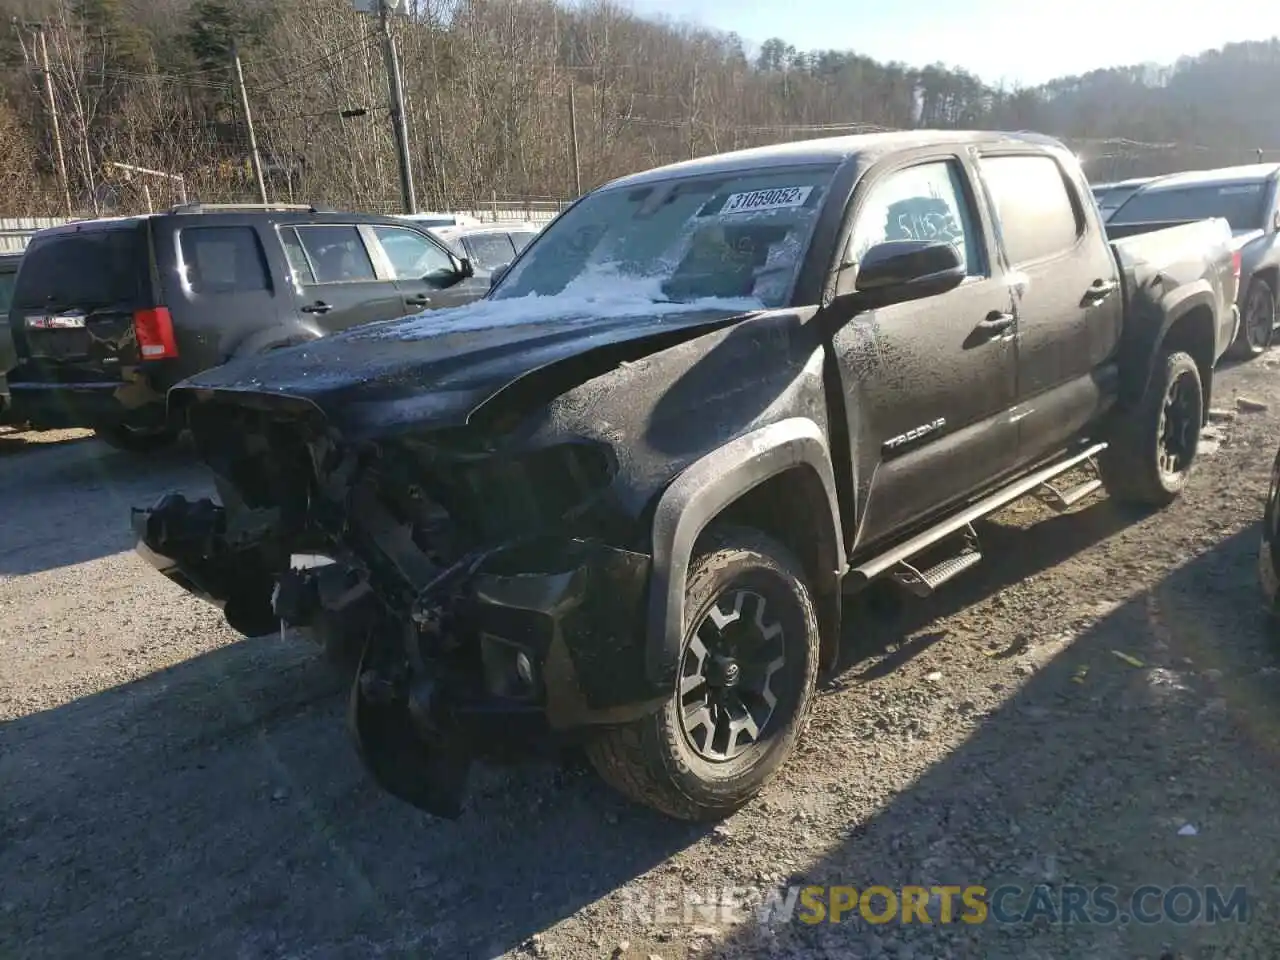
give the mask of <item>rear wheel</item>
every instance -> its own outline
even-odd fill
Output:
[[[632,799],[682,820],[705,820],[725,817],[752,798],[790,755],[806,723],[814,695],[819,652],[819,632],[814,606],[799,563],[785,546],[754,530],[725,528],[705,536],[706,543],[693,561],[686,585],[687,628],[682,643],[678,672],[669,700],[657,714],[602,732],[587,745],[587,756],[607,783]]]
[[[1118,502],[1154,506],[1165,506],[1180,494],[1188,479],[1197,450],[1203,422],[1203,391],[1198,368],[1191,356],[1182,351],[1165,354],[1156,368],[1136,409],[1127,412],[1117,423],[1099,460],[1100,472],[1109,495]]]
[[[1256,278],[1250,283],[1245,300],[1237,337],[1231,348],[1231,356],[1240,359],[1251,359],[1265,352],[1271,344],[1275,326],[1277,309],[1275,292],[1265,279]]]

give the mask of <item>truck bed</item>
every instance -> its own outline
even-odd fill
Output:
[[[1153,222],[1104,226],[1119,267],[1125,299],[1134,318],[1157,316],[1166,291],[1176,291],[1187,285],[1207,283],[1214,293],[1219,321],[1215,358],[1220,358],[1229,346],[1235,334],[1234,302],[1236,298],[1238,279],[1235,272],[1231,228],[1224,218],[1190,221]]]

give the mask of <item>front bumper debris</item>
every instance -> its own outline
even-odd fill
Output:
[[[446,818],[460,815],[472,758],[519,759],[554,748],[594,726],[629,721],[660,709],[667,695],[646,679],[643,623],[651,561],[648,556],[593,541],[552,538],[484,552],[457,575],[425,586],[409,611],[390,591],[380,592],[354,558],[308,569],[290,569],[287,552],[267,537],[231,537],[225,509],[208,499],[194,502],[171,493],[150,508],[132,512],[138,552],[174,583],[222,608],[230,626],[247,635],[271,634],[284,622],[320,633],[335,628],[357,643],[358,660],[347,709],[350,729],[365,767],[383,788],[421,809]]]

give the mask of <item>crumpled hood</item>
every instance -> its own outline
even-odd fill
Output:
[[[269,405],[272,398],[308,401],[346,434],[358,435],[393,430],[398,426],[419,425],[457,426],[463,424],[474,409],[497,392],[534,370],[601,348],[686,331],[693,336],[762,309],[754,300],[705,300],[683,305],[640,301],[596,303],[549,297],[529,297],[477,303],[359,327],[306,344],[231,362],[189,378],[171,389],[170,398],[178,402],[211,397]]]

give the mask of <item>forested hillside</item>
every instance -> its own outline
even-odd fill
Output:
[[[575,193],[570,100],[572,95],[583,189],[617,175],[666,161],[759,143],[864,130],[918,126],[970,126],[1041,130],[1069,139],[1096,179],[1255,160],[1259,152],[1280,160],[1280,40],[1272,38],[1209,51],[1167,67],[1112,68],[1023,90],[995,90],[961,70],[879,63],[850,50],[799,51],[776,39],[748,51],[737,36],[640,18],[608,0],[568,6],[548,0],[420,0],[394,26],[401,52],[417,186],[422,207],[473,206],[498,198],[567,198]],[[71,205],[79,212],[139,208],[138,181],[126,182],[111,161],[183,174],[192,194],[207,199],[251,199],[255,192],[247,168],[247,130],[231,76],[231,44],[239,45],[251,108],[272,196],[393,209],[398,194],[386,79],[374,18],[354,12],[351,0],[0,0],[5,27],[0,34],[0,214],[64,213],[68,205],[58,185],[44,51],[69,174]],[[152,180],[155,203],[171,200],[162,182]]]

